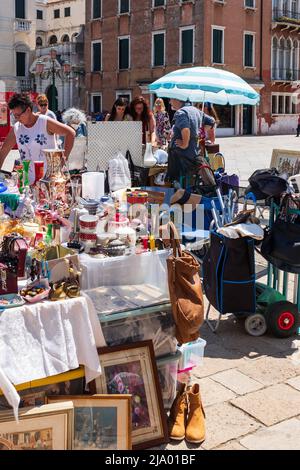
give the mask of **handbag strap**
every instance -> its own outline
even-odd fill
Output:
[[[173,255],[176,259],[177,255],[177,250],[180,258],[182,255],[182,251],[181,246],[179,240],[179,235],[177,230],[173,222],[168,222],[168,227],[170,231],[170,239],[173,251]]]

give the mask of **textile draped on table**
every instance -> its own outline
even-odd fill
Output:
[[[85,366],[86,383],[88,383],[100,375],[101,371],[97,348],[106,344],[92,303],[86,296],[55,302],[44,302],[33,305],[25,305],[19,308],[6,310],[0,313],[0,369],[14,385],[62,373],[77,368],[80,364]]]

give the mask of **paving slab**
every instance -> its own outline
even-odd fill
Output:
[[[234,441],[230,441],[225,444],[222,445],[214,449],[215,450],[226,450],[230,451],[235,450],[241,451],[239,450],[246,450],[246,448],[240,444],[237,440],[232,440]]]
[[[285,382],[297,390],[299,390],[300,392],[300,376],[298,376],[296,377],[288,380]]]
[[[253,392],[241,397],[231,400],[231,404],[244,411],[258,420],[266,426],[271,426],[277,423],[296,416],[300,414],[300,392],[285,384],[279,384],[254,392]]]
[[[258,430],[254,433],[241,439],[240,442],[246,448],[250,450],[300,450],[300,421],[294,418],[283,422],[267,428],[263,428]]]
[[[231,369],[223,372],[218,373],[212,376],[213,380],[223,385],[239,395],[243,395],[263,388],[263,385],[260,383],[235,369]]]
[[[205,378],[198,380],[200,386],[200,390],[203,403],[204,407],[228,401],[236,397],[236,396],[232,391],[211,379],[212,378]]]
[[[232,368],[237,368],[240,364],[239,360],[235,358],[234,354],[228,350],[217,344],[212,344],[205,348],[203,364],[202,366],[198,367],[193,370],[193,375],[198,378],[202,378],[210,376],[218,372]]]
[[[253,432],[259,428],[260,424],[242,411],[228,403],[218,403],[220,404],[213,405],[206,408],[206,432],[207,440],[201,445],[204,449],[209,450],[228,442],[228,441],[236,439],[249,433]]]
[[[246,361],[238,367],[239,371],[257,381],[267,386],[283,382],[300,374],[300,367],[297,365],[295,365],[284,357],[280,355],[279,357],[265,357],[258,359],[254,362]]]

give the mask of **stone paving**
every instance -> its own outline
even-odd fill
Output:
[[[179,449],[198,450],[251,450],[300,449],[300,350],[294,348],[300,345],[299,336],[280,340],[268,334],[258,338],[249,336],[246,332],[242,320],[237,320],[231,315],[223,315],[217,334],[212,333],[205,323],[201,330],[202,336],[207,342],[203,364],[192,371],[192,382],[199,382],[206,413],[207,439],[201,446],[194,446],[183,441],[179,442],[171,441],[165,448],[175,450]],[[240,137],[217,139],[226,160],[226,168],[228,172],[238,172],[242,182],[246,187],[248,178],[255,169],[269,167],[273,148],[296,150],[300,149],[300,141],[293,136],[272,136],[268,137]]]

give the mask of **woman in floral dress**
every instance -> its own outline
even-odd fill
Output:
[[[171,126],[168,114],[165,108],[164,102],[162,98],[157,98],[154,104],[153,110],[156,123],[156,135],[158,147],[166,147],[170,139]]]

